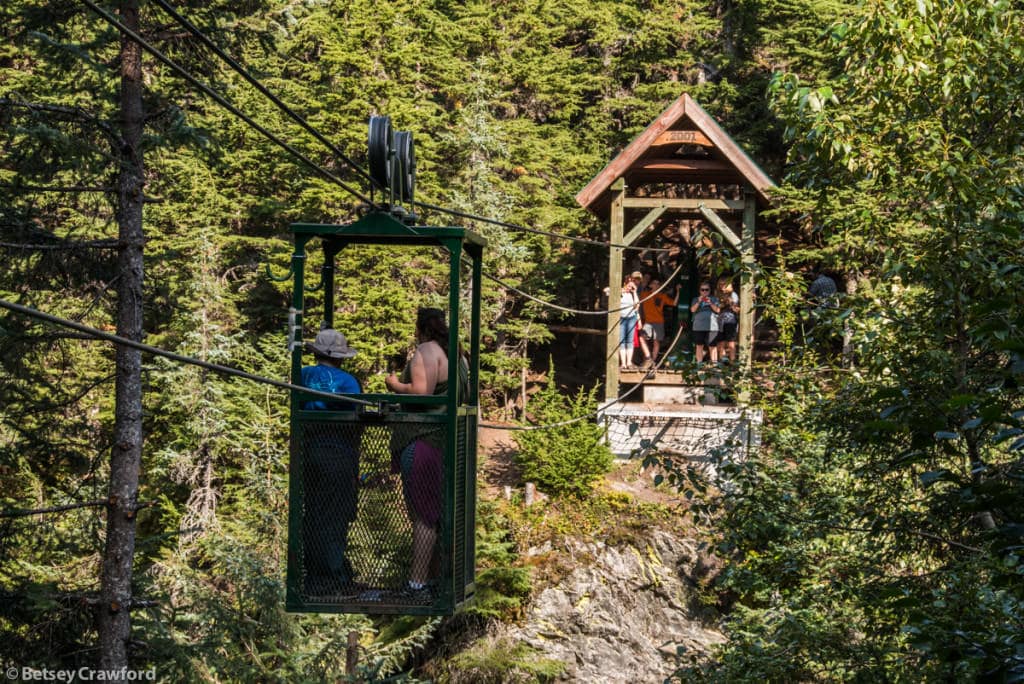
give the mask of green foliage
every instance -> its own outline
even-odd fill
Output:
[[[476,594],[467,612],[491,619],[513,619],[521,616],[530,594],[532,585],[528,569],[516,564],[519,558],[512,522],[496,501],[480,498],[477,507],[477,533],[476,547],[478,571],[476,577]]]
[[[834,148],[845,162],[823,174],[799,166],[803,179],[833,179],[827,215],[835,218],[820,247],[833,263],[901,274],[902,345],[883,346],[892,311],[871,298],[891,291],[889,279],[864,289],[854,328],[860,359],[872,359],[866,379],[910,397],[874,396],[885,417],[855,402],[873,396],[860,385],[848,390],[855,409],[834,427],[849,436],[858,417],[872,429],[864,454],[889,442],[952,433],[903,470],[901,494],[929,495],[918,507],[935,521],[971,508],[996,511],[999,534],[1010,537],[1001,508],[1021,427],[1003,393],[987,391],[1014,367],[1018,303],[1019,170],[1010,154],[1020,122],[1014,102],[1018,42],[1009,34],[977,50],[953,28],[922,57],[926,24],[905,7],[913,33],[897,31],[881,52],[851,52],[849,87],[878,85],[871,66],[902,50],[904,68],[888,68],[881,107],[912,105],[913,112],[863,118],[866,90],[834,120],[802,121],[842,88],[826,83],[820,61],[830,47],[815,40],[828,17],[852,15],[847,4],[822,0],[724,3],[512,0],[508,2],[182,2],[180,9],[346,153],[363,163],[366,116],[384,112],[416,135],[420,199],[576,236],[601,237],[604,227],[576,207],[573,194],[685,88],[745,142],[781,167],[780,114],[809,158]],[[287,496],[286,397],[274,390],[147,358],[144,471],[137,552],[137,598],[156,603],[133,618],[144,659],[179,680],[270,681],[341,680],[346,631],[361,631],[367,679],[394,674],[433,637],[434,622],[374,624],[362,617],[287,615],[280,610]],[[288,374],[283,335],[289,285],[268,280],[261,266],[286,252],[290,221],[345,221],[355,216],[355,201],[146,56],[146,342],[280,379]],[[109,239],[115,232],[118,196],[109,187],[117,169],[118,35],[74,3],[24,0],[0,5],[0,295],[107,329],[115,306],[116,251],[71,243]],[[105,498],[115,370],[109,348],[4,314],[0,326],[0,499],[6,511]],[[103,509],[90,507],[48,516],[4,520],[0,587],[5,597],[0,626],[6,657],[53,667],[38,654],[63,653],[66,665],[87,665],[93,638],[88,601],[97,586],[93,559],[102,542]],[[346,251],[338,271],[337,322],[362,354],[352,363],[372,390],[409,347],[414,306],[446,297],[443,258]],[[530,586],[514,548],[537,537],[595,531],[623,540],[651,521],[612,496],[481,518],[479,612],[491,616],[519,615]],[[476,226],[489,240],[486,269],[515,286],[561,304],[590,308],[607,255],[495,226]],[[487,281],[483,307],[485,408],[511,411],[532,352],[550,337],[551,312]],[[143,32],[256,120],[364,191],[359,177],[182,31],[173,30],[156,7],[143,2]],[[583,496],[610,462],[596,425],[583,421],[554,430],[522,433],[525,472],[552,491]],[[821,447],[825,414],[810,421],[804,402],[781,400],[807,423],[785,437],[779,469],[753,472],[779,484],[757,490],[765,497],[835,496],[845,490],[812,471],[859,451]],[[978,654],[1014,637],[1009,627],[978,634],[1000,616],[1013,626],[1020,596],[1001,586],[1011,567],[982,563],[972,569],[981,580],[918,587],[910,596],[962,606]],[[776,554],[737,573],[736,589],[759,610],[798,530],[775,514],[768,497],[736,519],[735,549],[777,543]],[[977,382],[952,386],[934,369],[953,367],[958,356],[941,348],[949,329],[925,326],[962,292],[974,297],[965,307],[968,347],[984,348],[968,369]],[[557,676],[559,667],[507,646],[468,660],[466,672],[503,677],[502,667],[542,681]],[[593,412],[593,393],[562,399],[553,378],[528,407],[535,423],[555,423]],[[768,72],[783,67],[817,96],[770,113],[764,95]],[[878,638],[937,650],[952,626],[952,609],[906,623],[920,630]],[[930,94],[949,89],[950,109],[907,96],[919,61],[943,66],[921,83]],[[939,204],[962,189],[981,198],[970,215],[942,224]],[[969,30],[1009,26],[1019,15],[980,9],[961,18]],[[977,485],[956,458],[979,445],[990,469]],[[963,250],[966,264],[944,282],[920,277]],[[944,140],[924,115],[933,110],[957,125],[976,125]],[[923,175],[930,184],[874,198],[869,190]],[[898,152],[899,168],[886,171],[880,151],[865,144],[880,136]],[[847,463],[844,478],[879,480],[880,457],[870,470]],[[812,634],[843,643],[807,609],[802,618]],[[843,603],[833,613],[853,622],[863,613]],[[795,197],[808,212],[819,209],[817,193]],[[322,294],[311,293],[309,323],[315,327]],[[863,488],[868,510],[894,514]],[[786,471],[787,459],[805,459],[799,478]],[[801,555],[803,569],[816,562],[814,541]],[[900,234],[886,241],[875,215]],[[874,175],[853,177],[850,158]],[[836,590],[844,598],[859,586],[852,579]],[[761,612],[746,621],[753,642]],[[932,227],[963,227],[962,239]],[[956,177],[970,181],[952,188],[937,181]],[[453,220],[426,211],[429,225]],[[841,511],[859,511],[843,493]],[[935,404],[949,415],[934,425]]]
[[[535,649],[524,643],[512,643],[507,640],[485,640],[452,658],[449,667],[449,672],[439,681],[451,684],[489,683],[498,684],[509,681],[542,683],[555,681],[565,671],[565,664],[559,661],[542,657]]]
[[[500,567],[484,569],[476,575],[476,593],[469,609],[470,613],[487,618],[509,620],[521,616],[526,603],[530,596],[532,586],[529,569],[520,567]]]
[[[785,349],[789,348],[795,341],[799,323],[799,313],[803,305],[804,283],[785,268],[785,260],[776,268],[763,270],[759,282],[761,286],[760,297],[771,309],[778,331],[778,339]]]
[[[517,432],[516,437],[519,448],[515,458],[524,480],[537,483],[539,487],[558,495],[566,494],[578,497],[589,496],[593,482],[610,470],[613,456],[603,440],[604,428],[590,421],[596,409],[596,388],[587,391],[581,388],[574,397],[567,397],[560,392],[555,381],[553,366],[549,364],[547,383],[543,389],[531,398],[528,412],[537,424],[555,426],[539,430]]]
[[[386,623],[370,644],[364,646],[356,672],[347,674],[344,680],[353,682],[378,681],[384,678],[394,677],[399,681],[415,682],[417,680],[401,672],[411,657],[426,652],[435,636],[442,620],[438,618],[403,616]],[[321,680],[338,674],[342,669],[345,659],[338,657],[333,667],[324,668],[317,673]],[[341,647],[341,639],[337,639],[339,657],[346,652]]]
[[[923,2],[868,2],[863,15],[834,31],[835,71],[829,80],[808,85],[790,74],[776,80],[776,106],[793,140],[791,206],[812,216],[817,256],[855,279],[856,291],[822,319],[833,331],[848,325],[853,368],[820,368],[821,349],[788,348],[786,362],[771,369],[772,390],[765,395],[771,423],[763,452],[719,472],[695,509],[716,525],[718,550],[732,559],[719,585],[737,601],[729,622],[730,639],[711,664],[679,673],[690,681],[757,679],[776,681],[1017,681],[1024,673],[1020,656],[1024,621],[1019,536],[1024,515],[1020,449],[1024,336],[1021,228],[1024,223],[1024,135],[1017,105],[1024,90],[1022,14],[1014,3]],[[793,304],[769,289],[765,310],[784,318]]]

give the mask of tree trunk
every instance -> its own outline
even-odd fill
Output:
[[[140,351],[121,346],[116,349],[116,395],[114,441],[111,457],[106,546],[104,551],[98,612],[99,664],[103,670],[127,667],[132,595],[132,568],[136,530],[136,517],[142,446],[142,388]],[[135,341],[142,341],[143,271],[143,235],[142,220],[144,176],[141,143],[143,130],[141,48],[127,37],[121,37],[121,99],[120,103],[122,147],[118,152],[120,163],[117,216],[119,227],[117,334]],[[139,31],[138,0],[124,0],[121,5],[121,21],[131,29]]]

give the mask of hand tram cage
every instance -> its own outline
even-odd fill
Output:
[[[362,394],[357,399],[367,402],[348,410],[306,410],[311,397],[295,389],[291,397],[289,529],[286,605],[287,611],[380,614],[451,615],[473,597],[475,576],[475,531],[481,264],[485,239],[463,228],[413,226],[385,212],[372,212],[348,225],[293,224],[294,250],[292,261],[294,284],[289,336],[292,383],[301,384],[304,318],[311,318],[304,309],[305,267],[310,241],[321,241],[324,259],[321,280],[323,307],[322,328],[334,327],[336,260],[356,250],[376,245],[390,251],[428,252],[432,259],[448,259],[447,319],[449,326],[449,362],[446,395]],[[436,538],[430,550],[430,578],[422,589],[409,587],[415,527],[432,524]],[[396,320],[400,312],[374,310],[374,314]],[[362,288],[374,288],[374,282],[363,282]]]

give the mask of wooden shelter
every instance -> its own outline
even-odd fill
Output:
[[[575,196],[580,205],[610,222],[610,242],[619,245],[636,245],[645,235],[664,227],[668,221],[695,220],[706,223],[740,254],[745,273],[740,286],[739,349],[741,362],[750,365],[753,346],[753,268],[755,260],[755,226],[758,209],[767,208],[774,183],[695,100],[685,93],[671,104]],[[608,314],[606,357],[606,400],[618,396],[619,368],[617,359],[619,312]],[[624,247],[610,247],[609,272],[609,309],[616,309],[622,292]]]

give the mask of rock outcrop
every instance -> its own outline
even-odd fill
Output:
[[[679,539],[664,531],[653,531],[644,539],[610,545],[599,541],[566,540],[561,548],[544,547],[532,549],[527,553],[539,561],[557,555],[565,573],[554,585],[543,590],[535,599],[523,625],[509,628],[509,636],[527,643],[545,656],[566,663],[565,680],[586,682],[661,682],[679,666],[676,654],[681,645],[687,655],[701,655],[725,638],[720,632],[697,617],[692,605],[695,589],[709,569],[708,558],[698,552],[695,541]]]

